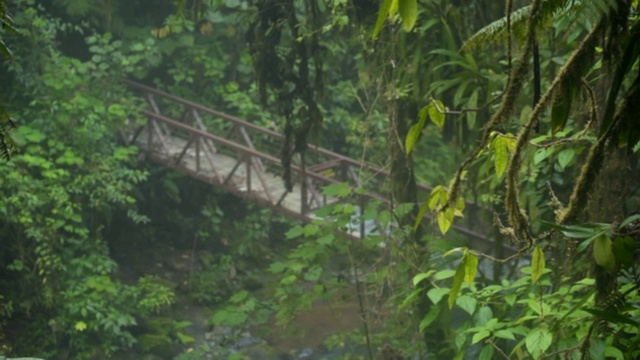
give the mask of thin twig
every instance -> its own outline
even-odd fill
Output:
[[[493,346],[495,350],[497,350],[505,359],[510,360],[509,356],[499,347],[490,339],[489,338],[486,342]]]

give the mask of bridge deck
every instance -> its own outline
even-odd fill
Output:
[[[146,122],[123,131],[123,137],[127,143],[137,145],[153,160],[247,199],[255,201],[288,215],[309,222],[316,210],[338,200],[323,195],[321,189],[326,185],[347,182],[352,189],[361,188],[359,192],[353,193],[354,203],[360,205],[375,201],[382,205],[389,206],[389,197],[385,190],[388,186],[389,173],[382,169],[316,146],[310,146],[302,159],[299,155],[291,165],[293,188],[291,192],[286,191],[282,177],[282,164],[278,156],[284,137],[282,134],[153,88],[128,80],[123,81],[141,92],[151,108],[144,111]],[[464,226],[454,225],[452,229],[472,239],[487,242],[486,236]],[[418,183],[419,201],[425,201],[433,188]],[[467,206],[476,206],[468,201]],[[353,235],[357,235],[357,230],[352,230]]]

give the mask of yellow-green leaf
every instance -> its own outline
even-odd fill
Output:
[[[457,247],[445,252],[442,256],[442,258],[444,258],[455,253],[462,252],[466,252],[468,248],[464,247]]]
[[[491,146],[494,152],[494,163],[496,174],[499,179],[503,174],[507,167],[509,158],[508,152],[507,148],[508,146],[504,139],[501,135],[497,135],[494,139]]]
[[[463,212],[466,206],[466,204],[464,200],[464,198],[460,197],[459,196],[456,200],[456,210]]]
[[[436,100],[431,104],[427,108],[428,113],[431,120],[441,131],[443,127],[445,120],[445,113],[444,115],[445,108],[444,104],[440,100]]]
[[[439,206],[447,202],[448,196],[448,189],[441,185],[437,185],[431,192],[428,201],[428,205],[430,210],[436,210],[438,206]]]
[[[407,155],[410,154],[418,139],[420,135],[422,128],[421,124],[419,122],[418,124],[414,124],[410,129],[405,140],[405,150]]]
[[[439,228],[442,234],[446,234],[447,230],[448,231],[452,224],[454,216],[454,210],[450,207],[443,211],[439,211],[437,215],[437,219]]]
[[[380,32],[383,26],[385,21],[389,14],[389,11],[391,7],[392,0],[384,0],[384,1],[381,6],[379,11],[377,20],[372,34],[372,39],[376,39]]]
[[[418,117],[418,122],[411,127],[409,131],[405,140],[405,148],[406,154],[410,154],[417,141],[424,126],[428,115],[428,106],[424,106],[420,111]]]
[[[418,11],[417,0],[398,0],[398,9],[402,22],[404,30],[408,32],[412,30],[416,22],[417,16]]]
[[[544,253],[540,247],[535,247],[533,252],[532,259],[532,270],[531,275],[532,283],[536,283],[543,273],[545,268],[545,260]]]
[[[388,17],[391,18],[395,16],[398,11],[398,6],[399,8],[398,1],[400,0],[391,0],[389,8],[387,12],[388,12]]]
[[[614,270],[615,266],[615,257],[613,253],[612,245],[612,241],[610,237],[605,233],[601,233],[593,242],[593,252],[596,263],[607,270],[610,271]]]
[[[473,283],[477,270],[478,263],[478,259],[476,255],[466,250],[463,257],[464,271],[464,280],[470,288]]]
[[[75,329],[76,330],[81,332],[87,329],[87,325],[86,323],[82,321],[77,321],[79,322],[76,322],[74,327]]]

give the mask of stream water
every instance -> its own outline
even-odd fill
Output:
[[[228,359],[234,351],[243,355],[245,359],[304,359],[308,360],[335,359],[346,353],[362,352],[362,349],[340,348],[327,349],[323,344],[326,338],[334,334],[360,329],[362,324],[355,294],[348,294],[349,301],[342,301],[337,304],[323,302],[315,304],[312,309],[300,315],[285,329],[272,323],[258,326],[248,326],[241,330],[220,326],[211,326],[210,320],[215,309],[194,303],[183,293],[184,287],[175,286],[177,299],[168,316],[176,322],[187,321],[191,324],[184,329],[185,333],[193,337],[196,341],[188,345],[184,353],[176,358],[174,353],[170,355],[155,351],[147,360],[173,359],[188,360]],[[199,267],[194,265],[193,253],[189,249],[181,250],[168,247],[164,249],[153,249],[154,254],[141,259],[139,255],[142,249],[121,251],[114,255],[120,266],[120,277],[129,282],[134,282],[142,275],[155,275],[173,284],[183,284],[193,270]]]
[[[192,325],[187,329],[188,333],[196,338],[196,343],[191,345],[191,349],[209,348],[209,352],[204,352],[204,359],[226,359],[234,352],[238,352],[248,359],[304,359],[308,360],[335,359],[348,352],[356,352],[358,349],[340,348],[327,349],[322,342],[331,335],[342,332],[358,329],[361,325],[357,304],[347,303],[336,308],[325,303],[315,304],[312,309],[299,316],[291,323],[287,329],[270,324],[266,325],[270,331],[265,331],[265,326],[248,327],[240,331],[223,326],[216,326],[212,328],[208,325],[210,311],[203,307],[191,305],[187,305],[179,313],[182,319],[190,321]],[[267,334],[262,336],[256,334]]]

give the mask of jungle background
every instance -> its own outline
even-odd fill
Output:
[[[640,9],[637,0],[469,0],[185,0],[163,1],[139,0],[1,0],[0,5],[0,130],[3,161],[0,173],[0,355],[63,359],[277,359],[281,358],[410,359],[637,359],[640,355],[640,193],[638,152],[640,135]],[[151,162],[136,148],[123,145],[118,130],[141,121],[144,102],[120,81],[127,77],[286,134],[281,154],[285,165],[313,143],[389,170],[392,180],[383,189],[393,201],[386,209],[374,204],[360,213],[352,203],[358,190],[339,185],[324,189],[325,195],[343,198],[311,223],[301,224]],[[375,221],[378,228],[355,242],[340,230],[354,222]],[[484,235],[486,242],[469,239],[452,229],[451,224],[463,224]],[[435,187],[428,199],[416,198],[416,181]],[[282,181],[291,181],[285,169]]]

